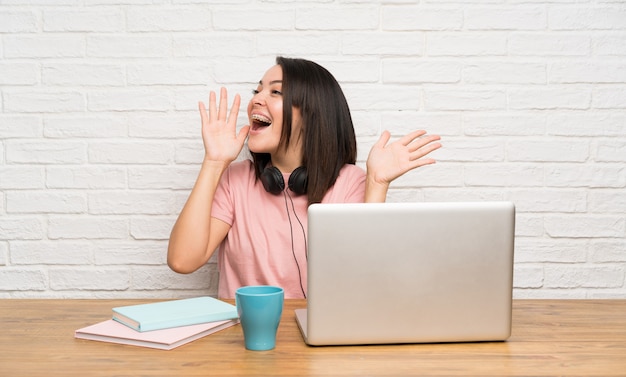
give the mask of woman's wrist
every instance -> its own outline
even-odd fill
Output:
[[[365,198],[365,202],[372,202],[370,203],[379,202],[385,202],[389,186],[389,182],[380,182],[376,180],[368,174],[366,179]]]

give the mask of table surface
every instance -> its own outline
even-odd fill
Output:
[[[159,300],[110,300],[0,299],[0,376],[37,376],[41,375],[86,376],[146,376],[245,375],[264,376],[275,375],[298,376],[308,375],[323,376],[361,375],[374,376],[434,375],[587,376],[626,376],[626,300],[514,300],[512,336],[505,342],[357,346],[311,347],[304,344],[295,320],[294,309],[306,307],[305,300],[287,300],[277,335],[277,346],[274,350],[259,352],[245,350],[241,326],[237,325],[169,351],[78,339],[74,339],[74,330],[111,318],[112,307],[155,301]]]

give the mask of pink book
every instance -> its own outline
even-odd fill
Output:
[[[79,329],[75,331],[75,338],[107,342],[123,344],[167,350],[169,350],[198,339],[236,324],[240,321],[237,319],[206,323],[144,332],[140,332],[111,319],[89,326]]]

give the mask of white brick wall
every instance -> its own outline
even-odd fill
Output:
[[[381,128],[391,129],[396,136],[420,126],[443,136],[444,148],[436,152],[439,163],[401,177],[390,192],[390,201],[481,200],[513,200],[517,206],[515,297],[626,298],[626,2],[622,0],[320,0],[298,1],[262,0],[169,0],[147,1],[96,0],[3,0],[0,5],[0,297],[177,297],[216,293],[217,279],[215,261],[190,276],[171,273],[165,262],[168,233],[196,177],[202,149],[196,103],[222,84],[248,101],[250,90],[278,54],[310,58],[329,68],[341,82],[352,109],[358,133],[361,165]]]

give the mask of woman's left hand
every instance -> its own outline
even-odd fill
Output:
[[[423,130],[416,130],[387,145],[391,136],[388,131],[384,131],[379,139],[372,148],[367,159],[367,177],[370,182],[376,185],[387,186],[394,180],[409,171],[422,166],[435,163],[435,160],[431,158],[425,158],[428,154],[440,148],[441,144],[439,143],[440,137],[437,135],[426,135],[427,132]]]

